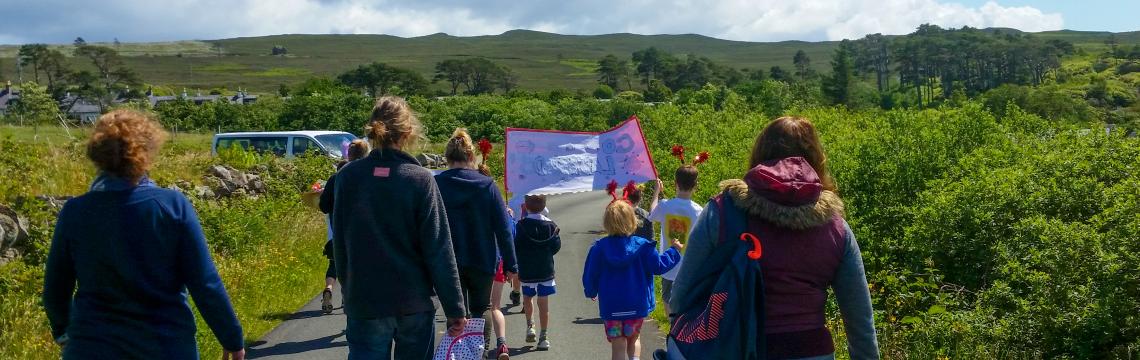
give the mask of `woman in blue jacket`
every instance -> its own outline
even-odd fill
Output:
[[[486,174],[486,168],[476,170],[474,142],[463,128],[456,130],[446,146],[445,157],[450,169],[434,176],[446,210],[462,290],[469,315],[474,318],[483,318],[485,312],[491,311],[493,283],[498,269],[500,254],[502,259],[502,269],[508,282],[518,271],[511,229],[511,221],[501,194],[493,179]],[[500,360],[509,358],[505,335],[498,337],[492,354]],[[486,339],[490,340],[490,326],[485,326]],[[492,316],[492,320],[500,320],[499,316]]]
[[[117,110],[100,117],[87,144],[87,155],[100,172],[87,193],[67,202],[59,214],[46,265],[43,301],[55,340],[63,347],[63,359],[197,359],[195,319],[187,300],[187,291],[193,296],[198,309],[224,349],[224,359],[244,359],[242,330],[212,259],[194,208],[181,193],[156,186],[146,175],[166,135],[155,121],[137,111]]]

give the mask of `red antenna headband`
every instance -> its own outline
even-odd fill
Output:
[[[685,148],[684,146],[677,144],[672,146],[671,151],[671,155],[679,159],[682,165],[686,164]],[[696,155],[693,160],[692,165],[696,166],[706,162],[709,159],[710,155],[707,151],[703,151]]]

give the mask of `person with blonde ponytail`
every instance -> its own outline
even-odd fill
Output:
[[[489,310],[496,330],[496,345],[491,351],[491,355],[500,360],[505,360],[509,358],[505,337],[505,320],[497,308],[492,308],[492,295],[495,291],[501,296],[503,283],[518,272],[511,230],[512,225],[499,188],[491,177],[484,161],[477,163],[475,145],[465,128],[457,129],[447,143],[444,157],[450,169],[436,175],[436,180],[443,198],[448,219],[465,302],[471,317],[482,318]],[[485,334],[489,335],[490,326],[486,326]]]
[[[403,98],[383,97],[377,100],[366,128],[366,136],[373,150],[364,158],[348,163],[335,174],[335,188],[327,188],[321,199],[322,210],[331,214],[334,262],[344,301],[344,312],[347,318],[346,335],[349,347],[349,359],[416,359],[432,359],[435,338],[433,294],[437,295],[447,319],[448,332],[454,337],[460,334],[467,320],[444,202],[429,170],[423,167],[407,152],[422,136],[421,124]]]

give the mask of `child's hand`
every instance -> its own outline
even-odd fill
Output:
[[[597,301],[597,297],[593,297],[589,299],[593,301],[595,302]]]
[[[672,244],[671,246],[679,251],[682,250],[683,250],[684,246],[678,239],[673,239]]]
[[[660,194],[662,190],[662,183],[659,179],[655,179],[655,186],[654,193],[655,198],[659,197]]]

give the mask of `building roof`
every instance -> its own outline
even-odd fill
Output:
[[[11,103],[20,98],[20,91],[11,87],[10,83],[4,87],[0,89],[0,111],[5,111],[9,107]]]

